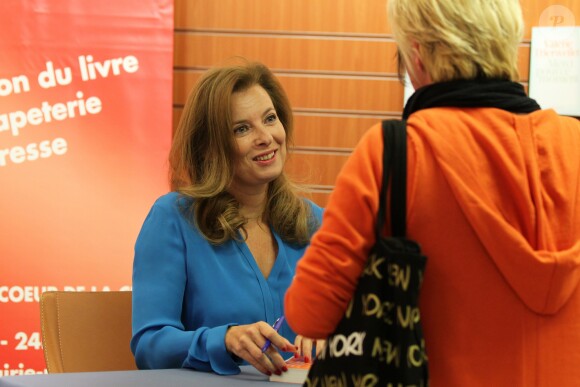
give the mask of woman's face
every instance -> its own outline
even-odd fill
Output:
[[[285,130],[277,115],[271,99],[266,91],[260,85],[254,85],[247,89],[233,94],[232,98],[231,113],[233,125],[232,130],[237,145],[234,174],[234,178],[231,189],[246,190],[253,187],[265,189],[269,183],[278,177],[282,172],[286,157],[286,135]]]

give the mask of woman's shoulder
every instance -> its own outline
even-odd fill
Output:
[[[318,205],[311,200],[307,198],[303,198],[303,200],[311,209],[313,214],[317,219],[321,219],[324,208]]]
[[[157,209],[166,211],[171,212],[180,212],[184,209],[190,207],[193,199],[187,197],[177,192],[173,191],[160,196],[156,199],[153,205],[153,209]]]

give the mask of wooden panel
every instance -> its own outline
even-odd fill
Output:
[[[183,108],[181,107],[174,107],[172,113],[172,124],[173,132],[174,134],[177,127],[183,111]]]
[[[386,4],[385,0],[257,0],[175,0],[175,28],[180,29],[213,30],[249,30],[307,32],[315,33],[384,34],[390,33],[387,25]]]
[[[365,111],[385,114],[402,110],[403,104],[403,87],[398,79],[389,78],[321,77],[313,77],[287,76],[278,76],[281,82],[293,104],[294,108],[310,108],[328,110]]]
[[[324,207],[327,205],[329,197],[331,193],[331,191],[322,191],[318,192],[311,192],[302,194],[301,196],[309,199],[318,205],[322,207]]]
[[[386,16],[386,0],[368,0],[362,1],[346,0],[213,0],[175,0],[175,29],[213,30],[246,30],[255,31],[306,32],[318,34],[332,33],[341,34],[392,34]],[[558,19],[541,19],[543,11],[549,12],[548,7],[558,5],[571,12],[550,14],[566,16],[568,25],[578,25],[580,17],[580,2],[576,0],[521,0],[525,25],[525,39],[530,40],[532,26],[548,25]],[[573,20],[568,17],[574,16]]]
[[[403,87],[397,78],[330,76],[308,76],[277,74],[278,78],[286,91],[295,109],[318,109],[324,112],[335,110],[354,111],[358,110],[378,114],[387,114],[402,111],[403,103]],[[200,75],[200,71],[175,71],[174,76],[174,104],[183,105],[189,93]]]
[[[520,45],[518,53],[518,68],[521,82],[527,82],[529,79],[529,74],[530,52],[530,45]]]
[[[352,150],[356,145],[364,133],[374,124],[387,117],[368,117],[341,115],[308,115],[299,113],[295,113],[295,134],[294,145],[298,147],[331,148]]]
[[[383,39],[366,40],[358,39],[324,39],[255,35],[211,34],[176,34],[174,62],[176,67],[209,67],[223,63],[228,59],[234,56],[241,56],[260,61],[273,69],[296,70],[302,71],[384,73],[396,74],[397,70],[396,57],[396,46],[394,42]]]
[[[175,34],[175,43],[174,66],[182,68],[207,68],[225,63],[234,56],[242,56],[252,60],[258,60],[274,70],[283,71],[319,72],[362,73],[369,75],[381,75],[396,76],[397,71],[396,54],[396,45],[393,41],[381,40],[366,41],[362,40],[309,39],[256,36],[192,34]],[[522,82],[528,80],[530,47],[528,43],[519,46],[519,59],[518,66]]]
[[[333,186],[337,175],[351,153],[306,153],[297,151],[291,153],[286,164],[286,169],[289,175],[292,179],[301,184],[305,184],[319,186]]]

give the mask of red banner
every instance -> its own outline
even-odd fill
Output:
[[[39,294],[46,290],[130,290],[134,240],[154,198],[168,190],[166,160],[171,138],[173,30],[173,2],[169,0],[127,0],[105,1],[68,0],[1,0],[0,5],[0,225],[0,376],[45,372],[40,333]]]

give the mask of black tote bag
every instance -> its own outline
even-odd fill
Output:
[[[327,339],[325,348],[314,361],[304,385],[313,387],[338,386],[390,386],[395,387],[428,386],[428,365],[418,301],[426,260],[417,243],[406,238],[406,122],[395,120],[385,120],[383,124],[384,153],[383,158],[383,178],[376,227],[376,240],[347,310],[335,330]],[[386,215],[388,185],[392,174],[390,211],[392,236],[381,236]]]

